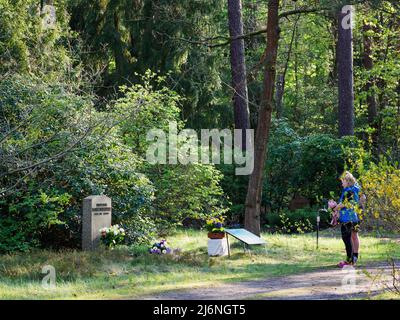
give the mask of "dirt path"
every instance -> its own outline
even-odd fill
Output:
[[[358,267],[354,269],[342,270],[334,267],[312,272],[280,277],[275,277],[257,281],[248,281],[229,284],[225,284],[213,287],[199,288],[189,290],[171,291],[145,297],[142,299],[181,300],[197,300],[207,299],[214,300],[265,299],[288,299],[292,300],[345,299],[363,298],[383,292],[385,285],[390,283],[391,278],[390,276],[392,268],[387,264],[379,264],[367,267]],[[375,276],[379,275],[378,280],[374,281],[365,274],[367,270],[371,275]]]

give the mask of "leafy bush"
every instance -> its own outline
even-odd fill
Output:
[[[223,176],[220,182],[221,187],[228,202],[230,202],[229,209],[226,214],[227,220],[230,224],[244,224],[245,201],[247,192],[248,182],[249,176],[243,175],[236,175],[235,170],[236,166],[232,164],[221,164],[216,166]]]
[[[25,251],[31,247],[39,244],[39,239],[51,226],[64,223],[59,220],[59,214],[64,210],[70,199],[70,195],[67,193],[58,194],[57,190],[49,190],[48,193],[38,189],[40,186],[34,186],[32,182],[27,192],[19,192],[11,198],[0,199],[0,207],[3,211],[0,215],[0,252],[16,251],[17,250]]]
[[[274,216],[280,219],[277,213],[288,208],[295,194],[301,195],[309,199],[312,206],[317,204],[322,205],[319,201],[331,197],[331,193],[339,194],[341,187],[338,178],[348,163],[360,158],[367,163],[370,157],[363,149],[362,143],[354,137],[347,137],[340,139],[330,135],[318,134],[300,137],[285,120],[273,120],[268,149],[268,155],[265,170],[265,178],[263,188],[262,206]],[[248,176],[235,176],[233,165],[219,165],[218,167],[224,175],[220,184],[225,194],[232,204],[227,215],[229,222],[239,223],[243,221],[245,209],[244,205],[247,190]]]
[[[226,212],[223,192],[220,186],[222,175],[213,165],[193,164],[186,165],[176,164],[150,164],[143,160],[142,171],[149,179],[154,187],[154,198],[152,202],[152,220],[161,234],[178,225],[186,218],[205,219],[209,217],[222,214]],[[118,129],[124,142],[144,158],[150,142],[146,140],[146,134],[148,130],[156,128],[168,132],[170,122],[176,122],[179,130],[184,128],[184,122],[180,120],[180,112],[178,103],[181,99],[177,94],[164,86],[164,80],[149,71],[142,78],[143,84],[138,84],[131,87],[122,87],[124,97],[117,100],[113,108],[116,118],[122,118]]]
[[[219,185],[219,182],[222,177],[221,173],[212,165],[194,164],[189,165],[166,165],[154,166],[152,170],[148,170],[148,176],[153,183],[156,190],[154,203],[155,213],[153,218],[160,230],[167,230],[181,224],[183,220],[188,217],[198,219],[205,220],[210,217],[223,215],[227,210],[224,205],[223,191]]]
[[[367,228],[376,229],[382,228],[385,230],[400,231],[400,200],[399,196],[400,184],[400,170],[397,163],[392,164],[385,158],[383,156],[378,164],[371,163],[368,169],[361,171],[361,175],[359,180],[362,186],[362,190],[366,196],[367,200],[366,212],[363,213],[362,217],[363,223]]]
[[[0,72],[5,73],[11,71],[45,73],[48,77],[53,72],[62,74],[70,61],[65,44],[65,37],[73,38],[73,34],[69,32],[69,15],[66,10],[66,1],[57,1],[57,23],[51,28],[44,28],[42,23],[44,17],[40,13],[40,1],[30,0],[20,0],[16,1],[0,1],[0,45]]]
[[[353,137],[336,138],[325,134],[318,134],[302,137],[298,136],[284,121],[274,122],[273,129],[269,146],[268,157],[266,165],[266,177],[264,185],[264,205],[275,211],[287,208],[294,194],[300,194],[310,200],[312,205],[317,203],[317,198],[328,198],[331,192],[340,193],[340,184],[338,178],[343,171],[347,162],[358,159],[360,155],[367,157],[363,150],[361,142]]]
[[[113,199],[113,222],[129,224],[129,220],[133,219],[138,230],[146,231],[147,226],[139,226],[148,212],[153,196],[153,187],[145,175],[140,173],[141,159],[136,155],[121,141],[116,125],[118,119],[111,118],[108,112],[98,112],[91,107],[92,96],[77,96],[67,88],[56,84],[49,84],[39,79],[22,79],[19,75],[0,80],[0,93],[1,105],[0,124],[9,123],[0,129],[1,136],[7,136],[0,145],[0,233],[3,240],[1,251],[14,251],[40,245],[53,248],[68,247],[76,247],[80,246],[81,208],[83,198],[92,194],[106,194]],[[133,241],[143,236],[129,234],[128,240]],[[19,170],[31,166],[33,170]]]
[[[83,198],[92,194],[98,195],[105,194],[112,199],[113,213],[113,223],[122,224],[127,231],[127,242],[142,241],[146,238],[145,233],[150,233],[152,228],[147,221],[153,199],[153,186],[147,177],[140,172],[141,160],[131,150],[121,143],[115,131],[111,130],[106,136],[94,134],[88,138],[88,143],[92,146],[80,152],[68,155],[64,161],[53,164],[55,184],[67,190],[72,196],[72,200],[64,213],[63,218],[69,223],[69,232],[72,236],[70,244],[64,244],[70,246],[79,246],[80,240],[80,210]],[[129,231],[128,226],[133,227],[134,231]],[[89,140],[95,142],[90,144]],[[78,218],[77,223],[73,222]]]
[[[143,245],[150,244],[157,235],[157,229],[156,225],[151,217],[147,216],[148,215],[138,213],[138,214],[132,216],[128,218],[123,220],[121,224],[125,228],[126,232],[126,240],[128,244]]]
[[[135,153],[144,157],[146,156],[146,151],[150,143],[146,138],[147,132],[152,129],[160,129],[166,131],[169,129],[169,123],[173,121],[177,122],[178,130],[183,128],[184,124],[180,119],[180,111],[178,103],[181,98],[173,91],[164,86],[164,77],[158,77],[149,70],[142,77],[142,84],[136,84],[128,87],[122,85],[120,93],[124,95],[116,101],[112,108],[113,117],[119,121],[118,130],[125,144],[132,147]]]
[[[32,79],[15,76],[0,80],[0,95],[1,103],[0,123],[8,125],[0,127],[0,134],[7,137],[0,145],[0,170],[6,174],[0,174],[0,233],[3,240],[1,251],[23,250],[33,246],[54,247],[79,247],[81,242],[81,207],[83,198],[93,194],[105,194],[113,199],[113,222],[122,225],[126,230],[127,243],[150,243],[154,236],[179,224],[187,217],[201,219],[225,213],[223,194],[219,184],[222,174],[213,165],[150,165],[143,160],[147,144],[145,130],[154,126],[166,127],[170,121],[177,121],[180,126],[176,95],[164,88],[156,90],[148,83],[123,89],[125,96],[116,101],[106,111],[96,111],[92,105],[93,97],[82,93],[78,96],[67,87],[55,83],[49,84],[39,79]],[[18,169],[26,166],[35,168],[32,172]],[[39,201],[47,201],[45,206]]]
[[[274,231],[285,233],[303,233],[310,232],[316,230],[317,220],[318,207],[309,207],[307,208],[299,209],[292,211],[286,210],[282,210],[278,212],[268,213],[265,218],[267,223],[266,227]],[[330,215],[326,213],[322,213],[320,216],[320,228],[325,228],[329,225],[330,219]]]

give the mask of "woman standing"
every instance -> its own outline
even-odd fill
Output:
[[[358,260],[359,249],[360,243],[358,235],[360,219],[357,214],[359,210],[359,198],[360,188],[355,178],[350,172],[346,171],[342,176],[341,180],[343,189],[339,202],[335,210],[339,212],[339,221],[341,224],[341,229],[342,239],[345,245],[347,260],[339,262],[338,266],[342,267],[345,265],[355,265]]]

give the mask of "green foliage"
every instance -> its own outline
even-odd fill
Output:
[[[113,221],[125,226],[132,224],[131,220],[134,220],[133,226],[138,230],[143,229],[140,223],[146,224],[146,219],[153,197],[153,187],[147,176],[140,172],[141,160],[126,146],[120,140],[115,132],[110,131],[107,135],[94,135],[88,138],[87,143],[91,146],[78,153],[74,153],[65,158],[63,162],[56,165],[55,179],[59,185],[68,190],[73,196],[74,200],[66,212],[66,218],[72,223],[80,212],[81,202],[84,197],[91,194],[105,194],[112,198],[113,210]],[[79,242],[79,224],[69,230],[74,233],[75,245]],[[127,231],[128,242],[135,241],[136,237]]]
[[[359,155],[368,156],[363,151],[361,142],[352,137],[337,138],[323,134],[317,134],[301,137],[292,130],[285,121],[279,121],[274,124],[269,145],[268,157],[266,165],[266,180],[264,186],[266,197],[265,204],[274,211],[287,207],[293,195],[297,193],[307,197],[313,204],[317,201],[316,199],[321,197],[328,198],[331,191],[338,192],[340,187],[338,177],[342,173],[346,163],[354,159],[358,159]]]
[[[0,147],[2,160],[1,191],[15,184],[18,191],[3,195],[1,205],[4,231],[7,223],[12,226],[27,213],[29,217],[37,212],[31,208],[41,208],[44,219],[28,219],[31,228],[18,227],[20,231],[10,238],[33,240],[19,241],[27,246],[40,245],[50,247],[78,247],[80,242],[80,211],[83,198],[92,194],[105,194],[111,197],[113,202],[113,222],[125,226],[127,243],[149,243],[158,232],[174,227],[188,217],[200,219],[225,213],[223,192],[219,184],[222,174],[213,165],[150,165],[143,160],[147,145],[146,130],[155,127],[166,129],[170,121],[177,121],[180,127],[184,125],[179,120],[179,110],[176,105],[179,98],[175,93],[162,86],[160,90],[150,85],[150,79],[155,76],[149,72],[144,78],[144,85],[123,88],[124,96],[111,105],[107,111],[93,110],[90,95],[77,95],[61,85],[50,85],[38,79],[28,81],[17,76],[4,79],[0,84],[3,116],[0,120],[9,123],[4,133],[7,137]],[[36,205],[35,187],[53,200],[55,194],[64,195],[62,205],[48,200],[46,210]],[[4,251],[18,249],[14,246],[5,245]],[[34,168],[33,175],[24,166]],[[3,232],[7,238],[13,229]],[[163,79],[156,79],[160,85]],[[47,229],[42,233],[44,223]],[[16,216],[11,224],[11,216]],[[18,125],[23,120],[23,126]]]
[[[214,107],[221,108],[219,104],[223,92],[220,68],[225,67],[220,49],[210,50],[205,46],[193,44],[182,39],[199,39],[210,38],[228,33],[226,26],[226,9],[220,0],[189,1],[185,0],[157,1],[151,0],[137,1],[115,0],[80,0],[68,2],[71,15],[71,28],[79,33],[84,41],[84,48],[82,58],[88,68],[101,72],[100,91],[101,95],[110,96],[119,85],[140,82],[140,77],[149,69],[163,76],[168,75],[169,87],[175,89],[185,100],[183,104],[184,119],[188,119],[192,128],[204,127],[205,123],[215,122],[215,117],[225,117],[217,110],[213,111]],[[229,98],[227,103],[224,109],[230,111]],[[220,30],[220,24],[224,29]],[[210,111],[204,114],[204,110]],[[201,122],[204,126],[198,126]]]
[[[227,210],[225,206],[223,193],[219,183],[222,177],[221,173],[213,165],[194,164],[184,166],[182,165],[164,165],[154,166],[148,170],[148,175],[156,188],[154,205],[155,211],[154,219],[161,230],[168,229],[175,225],[179,225],[186,217],[204,220],[210,217],[223,215]]]
[[[204,219],[214,215],[220,215],[226,212],[223,194],[220,184],[223,175],[212,165],[196,164],[183,165],[179,164],[151,164],[143,162],[143,171],[153,184],[155,190],[152,215],[152,219],[160,230],[166,230],[180,224],[186,218]],[[176,121],[178,130],[183,128],[184,122],[180,120],[177,104],[181,99],[176,93],[165,87],[165,78],[156,77],[154,73],[148,71],[142,78],[143,84],[130,87],[123,87],[124,97],[118,99],[113,109],[117,118],[123,117],[119,127],[119,131],[125,143],[145,158],[147,148],[151,142],[146,140],[146,134],[148,130],[156,128],[162,130],[168,135],[169,122]],[[155,82],[157,86],[150,84]]]
[[[28,250],[32,246],[60,247],[67,246],[78,247],[80,240],[80,211],[82,199],[90,194],[106,194],[113,199],[113,222],[124,226],[128,243],[150,243],[155,236],[180,224],[188,217],[202,220],[227,213],[229,222],[242,223],[248,176],[235,176],[233,165],[150,165],[144,159],[147,148],[146,133],[154,127],[167,131],[170,121],[177,122],[179,128],[231,128],[233,123],[231,72],[229,65],[229,45],[217,47],[209,46],[223,42],[228,34],[226,2],[218,0],[175,0],[167,1],[83,0],[75,1],[55,0],[56,24],[49,28],[43,24],[44,14],[39,12],[40,0],[0,0],[0,251]],[[281,119],[273,124],[265,172],[262,207],[266,209],[268,222],[286,232],[308,231],[313,214],[285,211],[294,194],[300,194],[311,200],[311,205],[338,192],[340,187],[338,177],[345,167],[353,167],[370,193],[371,209],[380,216],[373,223],[397,224],[395,193],[397,189],[397,163],[400,155],[399,76],[398,60],[399,7],[396,1],[370,1],[357,7],[357,22],[354,34],[355,106],[356,138],[334,138],[337,131],[337,88],[335,58],[335,40],[337,21],[332,18],[333,10],[327,10],[322,14],[304,14],[280,20],[280,46],[276,75],[285,77]],[[254,129],[263,86],[261,68],[265,46],[264,34],[245,38],[248,78],[250,117]],[[244,33],[250,33],[262,29],[265,19],[267,2],[243,1]],[[367,70],[363,64],[363,43],[366,36],[371,37],[373,68]],[[282,3],[280,12],[310,7],[310,2],[299,0]],[[372,96],[376,99],[378,115],[372,122],[368,117],[368,99]],[[333,9],[344,0],[325,0],[319,4]],[[381,153],[391,154],[387,163],[377,161]],[[374,27],[366,34],[361,27],[366,21]],[[375,194],[375,189],[390,195]]]
[[[304,208],[291,211],[287,210],[287,209],[279,211],[266,214],[266,227],[271,230],[276,232],[285,233],[305,233],[310,232],[316,230],[317,222],[318,207],[308,207]],[[330,215],[326,213],[322,213],[320,216],[320,227],[325,228],[329,225],[330,219]]]
[[[159,77],[154,73],[149,70],[141,77],[142,84],[138,84],[130,86],[121,86],[121,91],[122,97],[118,99],[112,109],[113,116],[120,121],[118,127],[121,136],[126,144],[132,147],[136,153],[144,157],[149,143],[146,139],[146,135],[149,130],[157,128],[167,132],[171,121],[177,122],[178,130],[183,128],[183,122],[179,119],[180,113],[179,104],[182,99],[177,93],[169,89],[165,85],[165,77]]]
[[[244,218],[245,204],[245,200],[247,192],[248,176],[240,175],[241,176],[235,175],[235,165],[219,164],[221,165],[217,165],[218,170],[220,170],[223,175],[222,179],[220,184],[225,196],[230,203],[229,210],[226,215],[227,215],[227,220],[229,223],[240,224],[242,223]]]
[[[7,137],[0,146],[1,169],[0,182],[0,190],[5,190],[14,185],[16,189],[2,195],[1,202],[2,235],[10,240],[4,243],[3,251],[17,249],[16,245],[6,244],[11,241],[19,242],[26,247],[39,245],[55,247],[66,246],[78,246],[80,242],[80,219],[81,205],[83,198],[91,194],[106,194],[113,198],[113,215],[115,222],[129,224],[129,220],[135,220],[136,228],[144,218],[153,197],[153,189],[149,180],[139,170],[142,161],[121,140],[115,127],[118,119],[110,119],[107,114],[91,109],[91,96],[78,96],[61,86],[49,85],[44,82],[28,82],[18,77],[4,79],[0,84],[0,88],[2,116],[0,120],[7,124],[2,131]],[[33,172],[22,170],[25,166],[33,168]],[[133,241],[139,236],[131,237],[127,239]],[[46,206],[38,205],[46,200]]]
[[[72,38],[68,26],[68,14],[66,10],[65,0],[58,0],[54,1],[57,19],[55,25],[49,28],[45,27],[44,20],[45,16],[40,13],[40,1],[30,0],[19,0],[15,1],[5,0],[0,0],[0,72],[4,73],[9,71],[26,72],[39,74],[46,73],[47,78],[55,74],[62,74],[70,63],[68,51],[65,41],[68,37]]]
[[[70,200],[71,196],[66,193],[59,194],[57,190],[49,190],[47,194],[31,183],[25,193],[20,192],[15,194],[13,198],[8,198],[0,200],[0,206],[3,213],[7,211],[6,215],[0,214],[0,253],[4,252],[20,250],[27,250],[28,248],[39,244],[39,240],[42,234],[47,232],[48,229],[54,225],[62,224],[63,222],[59,220],[59,215],[64,211]]]
[[[126,243],[133,245],[146,245],[151,243],[157,235],[158,231],[155,223],[152,218],[144,214],[137,214],[123,220],[122,225],[126,232]]]
[[[360,173],[359,181],[362,187],[362,192],[366,195],[367,201],[366,210],[360,216],[366,228],[374,229],[379,231],[386,230],[390,230],[398,232],[400,229],[400,201],[398,195],[398,191],[400,188],[400,171],[398,163],[391,164],[387,158],[382,156],[377,164],[371,163],[369,168],[362,167],[362,163],[355,164]]]

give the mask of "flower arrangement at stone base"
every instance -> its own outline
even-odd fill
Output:
[[[225,230],[223,226],[224,220],[223,218],[211,218],[213,219],[208,219],[206,222],[206,228],[208,232],[208,238],[213,239],[221,239],[225,237]]]
[[[153,254],[167,254],[171,253],[171,249],[168,247],[167,246],[167,241],[165,240],[161,240],[160,242],[156,243],[154,243],[152,247],[149,250],[150,253]]]
[[[124,244],[125,240],[125,230],[122,228],[117,224],[112,226],[108,228],[104,228],[100,229],[101,237],[100,235],[100,240],[106,247],[111,248],[115,247],[115,246]]]

